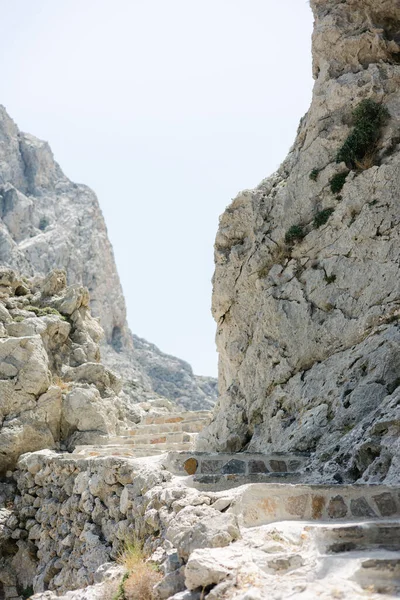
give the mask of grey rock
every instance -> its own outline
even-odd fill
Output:
[[[215,244],[215,268],[212,311],[218,327],[216,336],[219,355],[219,398],[211,426],[199,435],[198,450],[239,451],[307,451],[313,453],[306,476],[313,481],[332,480],[382,482],[398,481],[399,447],[397,434],[392,436],[399,414],[392,395],[399,386],[400,228],[398,205],[400,156],[400,69],[394,57],[400,50],[388,24],[400,22],[399,8],[395,2],[354,0],[347,2],[315,0],[311,2],[314,13],[313,56],[315,83],[311,107],[301,122],[294,145],[279,170],[253,190],[240,193],[221,217]],[[388,109],[390,117],[382,128],[376,147],[370,149],[372,160],[357,164],[336,163],[337,154],[352,130],[352,111],[364,100],[372,100]],[[342,191],[333,193],[331,183],[333,175],[348,172]],[[301,227],[301,238],[293,241],[286,236],[292,226]],[[322,225],[314,220],[322,215],[328,216]],[[380,431],[374,425],[378,419],[382,424]],[[317,177],[309,177],[317,169]]]
[[[46,275],[56,267],[67,271],[68,283],[72,286],[55,307],[63,314],[70,315],[81,306],[87,309],[89,297],[86,287],[91,295],[91,311],[99,320],[106,335],[102,347],[102,357],[108,367],[119,372],[125,380],[124,389],[133,401],[141,402],[161,395],[191,410],[206,409],[214,405],[216,398],[216,381],[211,378],[196,377],[187,363],[161,352],[153,345],[132,335],[127,325],[125,302],[105,224],[96,196],[88,187],[70,182],[55,161],[48,144],[28,134],[20,132],[4,108],[0,107],[0,258],[5,274],[0,280],[0,291],[5,286],[17,287],[7,274],[7,266],[31,276]],[[58,287],[65,288],[65,274],[58,270],[48,278],[42,292],[44,296],[57,296]],[[18,295],[27,292],[22,281],[19,285]],[[0,321],[8,320],[7,314],[1,312]]]

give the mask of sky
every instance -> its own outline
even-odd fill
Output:
[[[251,188],[276,170],[293,142],[300,118],[307,111],[311,97],[311,48],[312,14],[307,0],[43,0],[0,0],[2,23],[0,42],[0,101],[22,130],[48,141],[65,174],[74,181],[87,184],[96,192],[107,224],[127,304],[129,325],[134,333],[158,345],[161,350],[187,360],[198,375],[216,375],[215,324],[211,315],[213,247],[219,216],[241,190]]]

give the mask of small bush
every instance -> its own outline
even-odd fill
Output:
[[[68,319],[67,318],[54,308],[50,307],[47,307],[41,308],[30,305],[26,307],[26,310],[33,312],[39,317],[51,315],[55,315],[57,316],[62,320],[66,321]]]
[[[49,224],[49,220],[45,217],[42,217],[40,220],[38,228],[42,231],[43,231],[47,228]]]
[[[327,208],[317,213],[314,219],[313,223],[313,227],[316,229],[327,223],[327,222],[329,218],[333,213],[334,212],[334,208],[330,207],[332,208]]]
[[[38,316],[41,309],[40,309],[37,307],[30,305],[29,305],[24,308],[28,311],[31,312]]]
[[[17,316],[13,318],[14,322],[21,322],[25,320],[25,317],[18,315],[20,316]]]
[[[336,280],[336,275],[333,274],[329,275],[328,276],[325,272],[325,276],[324,278],[326,282],[328,285],[334,283]]]
[[[18,589],[19,594],[24,600],[28,600],[30,597],[34,595],[33,585],[30,585],[29,586],[21,590],[22,589]]]
[[[316,169],[316,168],[312,170],[309,176],[309,178],[313,181],[317,181],[320,171],[320,169]]]
[[[285,242],[290,244],[291,243],[295,241],[299,241],[305,237],[305,234],[304,229],[302,225],[294,225],[289,228],[285,235]]]
[[[157,570],[154,565],[146,561],[142,546],[136,539],[135,541],[126,543],[125,548],[120,556],[118,561],[126,568],[127,572],[121,582],[114,600],[154,600],[155,596],[153,590],[154,586],[161,580],[162,576]]]
[[[345,162],[349,168],[368,168],[373,165],[376,147],[378,141],[381,133],[381,129],[390,116],[389,112],[386,107],[370,99],[365,99],[354,109],[353,114],[354,128],[338,152],[336,159],[338,163]],[[364,167],[362,161],[366,161]]]
[[[339,193],[342,189],[345,183],[348,173],[349,172],[343,172],[337,174],[333,176],[330,182],[331,191],[335,194]]]

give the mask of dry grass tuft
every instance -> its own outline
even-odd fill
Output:
[[[64,381],[61,377],[57,376],[54,376],[53,379],[53,384],[57,386],[62,390],[66,390],[69,389],[70,384]]]
[[[362,171],[367,170],[374,166],[376,163],[376,148],[374,148],[374,149],[367,153],[364,157],[360,159],[356,159],[354,162],[357,169],[357,170]]]
[[[162,576],[151,563],[147,562],[140,542],[136,541],[126,543],[125,548],[118,560],[125,568],[127,572],[114,599],[117,600],[154,600],[155,596],[153,590],[154,586],[161,580]]]

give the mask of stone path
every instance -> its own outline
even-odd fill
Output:
[[[193,450],[195,440],[198,434],[210,421],[212,414],[208,411],[187,411],[180,413],[170,413],[163,415],[147,416],[134,428],[128,429],[120,436],[108,439],[106,444],[86,446],[77,446],[73,453],[85,456],[104,456],[143,457],[155,455],[173,451],[188,451]]]
[[[302,483],[302,473],[309,459],[308,454],[214,453],[195,452],[193,448],[196,435],[209,422],[210,412],[186,412],[146,418],[135,428],[101,446],[84,446],[76,448],[74,455],[89,457],[112,456],[134,458],[165,454],[161,459],[163,466],[190,488],[218,494],[219,502],[237,517],[243,538],[225,548],[214,548],[196,551],[189,559],[186,571],[195,583],[198,569],[205,578],[208,564],[227,575],[252,572],[251,599],[292,597],[306,600],[314,598],[391,598],[400,596],[400,487],[379,485],[309,485]],[[242,600],[242,596],[231,595],[232,600]]]

